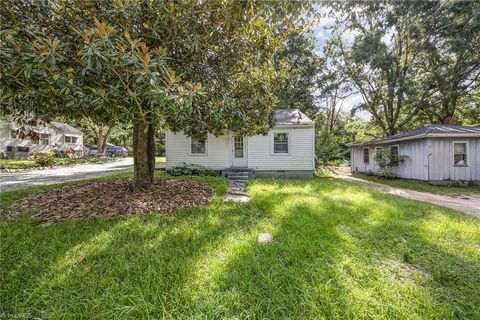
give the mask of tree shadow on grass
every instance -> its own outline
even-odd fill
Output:
[[[422,221],[436,215],[457,219],[448,209],[443,210],[424,204],[415,203],[396,197],[373,192],[365,194],[365,189],[354,187],[348,191],[345,184],[335,187],[307,183],[301,200],[297,192],[288,197],[286,190],[280,190],[283,212],[278,217],[278,223],[272,228],[275,240],[271,244],[263,245],[256,243],[255,238],[243,245],[233,259],[227,261],[222,273],[215,276],[220,298],[213,301],[214,307],[223,306],[221,317],[254,317],[259,314],[268,318],[361,318],[365,317],[394,318],[426,317],[445,318],[453,315],[457,317],[475,317],[476,308],[479,304],[480,274],[478,264],[463,256],[442,250],[434,242],[425,240],[425,231],[421,226]],[[274,197],[256,195],[255,200],[278,202]],[[340,198],[346,192],[356,194],[360,200]],[[316,203],[307,198],[312,192],[318,194]],[[262,208],[269,207],[263,203]]]
[[[129,318],[137,318],[153,314],[157,317],[191,313],[195,297],[187,290],[181,290],[187,286],[199,258],[215,249],[221,240],[234,234],[241,234],[263,217],[259,211],[247,216],[238,213],[242,205],[223,203],[223,185],[217,187],[219,194],[210,205],[194,208],[179,210],[176,217],[153,215],[123,219],[63,222],[45,229],[35,228],[35,224],[18,221],[9,223],[14,229],[16,224],[25,231],[6,235],[4,239],[21,243],[32,242],[32,246],[10,246],[18,252],[4,252],[8,257],[5,273],[6,286],[3,304],[5,313],[26,313],[40,317],[107,318],[122,315]]]
[[[455,259],[462,260],[462,256],[444,252],[422,236],[421,223],[438,213],[428,205],[415,206],[406,200],[384,195],[332,179],[282,181],[268,180],[251,181],[248,188],[254,198],[247,204],[225,204],[222,200],[224,185],[217,186],[218,195],[211,205],[180,210],[175,218],[153,215],[124,219],[70,222],[40,230],[18,223],[19,230],[4,237],[16,252],[7,251],[9,268],[5,272],[1,304],[7,313],[27,312],[35,316],[54,318],[228,318],[311,318],[412,317],[432,314],[440,318],[455,309],[455,302],[449,302],[448,297],[459,293],[467,284],[462,280],[458,289],[451,282],[437,289],[438,275],[430,279],[397,277],[396,271],[382,261],[396,261],[420,266],[430,273],[434,273],[426,261],[441,263],[441,270]],[[257,244],[257,234],[263,230],[274,234],[274,241],[266,245]],[[461,270],[456,266],[454,271],[478,273],[471,262],[464,259]],[[460,301],[463,314],[470,315],[469,303]],[[409,252],[411,260],[403,261]]]

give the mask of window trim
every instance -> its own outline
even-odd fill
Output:
[[[292,142],[293,136],[291,128],[290,130],[273,130],[270,135],[270,154],[273,156],[291,156],[292,154]],[[275,134],[281,134],[283,133],[287,134],[287,142],[288,152],[286,153],[275,153],[274,142]]]
[[[78,140],[79,137],[78,136],[70,135],[64,135],[64,144],[78,144]],[[66,139],[67,137],[71,139],[69,140],[72,141],[72,138],[75,138],[77,141],[77,142],[67,142]],[[50,143],[50,136],[49,138],[49,145]]]
[[[453,141],[452,144],[452,157],[453,167],[468,167],[469,161],[469,141]],[[455,164],[455,144],[458,143],[464,143],[465,145],[465,160],[466,164]]]
[[[51,143],[51,134],[45,133],[39,133],[39,138],[37,142],[38,145],[41,146],[49,146]],[[42,144],[42,135],[46,135],[48,140],[46,145],[44,144]]]
[[[370,147],[363,147],[362,150],[362,159],[364,164],[370,164]],[[368,161],[365,161],[365,149],[369,150],[368,151]]]
[[[17,146],[16,151],[18,153],[30,153],[30,147],[28,146]],[[28,150],[26,151],[20,151],[19,148],[24,148]]]
[[[192,156],[196,156],[194,157],[200,156],[200,157],[209,155],[208,154],[208,134],[207,137],[205,139],[205,152],[203,153],[192,153],[192,136],[188,137],[188,145],[189,155]]]

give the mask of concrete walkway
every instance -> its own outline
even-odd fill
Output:
[[[336,174],[338,178],[354,182],[379,191],[404,197],[410,199],[422,201],[449,208],[466,213],[475,217],[480,218],[480,194],[466,194],[459,197],[457,196],[442,195],[424,192],[420,192],[411,190],[398,188],[382,184],[369,181],[347,174]]]
[[[52,184],[93,178],[111,175],[133,171],[133,158],[124,158],[117,161],[100,164],[84,164],[71,166],[59,167],[42,170],[36,170],[20,172],[16,172],[0,173],[0,192],[15,190],[28,187]]]

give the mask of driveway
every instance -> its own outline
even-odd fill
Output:
[[[365,180],[348,174],[340,173],[336,173],[338,178],[358,183],[373,189],[383,192],[396,195],[415,200],[422,201],[449,208],[480,218],[480,194],[470,194],[460,197],[455,197],[447,195],[441,195],[398,188]]]
[[[10,191],[28,187],[52,184],[93,178],[111,175],[133,171],[133,158],[124,158],[117,161],[100,164],[84,164],[65,167],[59,167],[50,169],[21,172],[0,173],[0,191]]]

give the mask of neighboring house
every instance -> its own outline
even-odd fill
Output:
[[[470,127],[454,125],[443,125],[437,124],[390,136],[379,138],[364,142],[349,144],[351,151],[351,171],[356,172],[365,172],[374,173],[379,172],[379,168],[375,161],[375,153],[380,149],[386,149],[405,157],[403,162],[396,168],[396,177],[420,180],[439,183],[453,181],[467,182],[474,184],[480,183],[480,127]]]
[[[231,168],[247,168],[254,172],[254,176],[293,177],[312,177],[314,170],[314,122],[297,109],[281,109],[276,112],[276,126],[266,135],[241,136],[229,133],[219,136],[208,134],[207,138],[203,140],[180,133],[166,132],[166,167],[170,168],[185,163],[199,165],[218,170],[227,170]]]
[[[35,152],[46,153],[52,150],[73,150],[76,155],[81,156],[85,155],[85,149],[83,145],[83,133],[69,125],[64,123],[52,122],[45,124],[39,125],[33,129],[39,134],[39,140],[35,141],[28,138],[21,139],[17,125],[0,121],[0,157],[5,158],[11,158],[20,159],[28,157]]]

